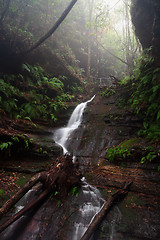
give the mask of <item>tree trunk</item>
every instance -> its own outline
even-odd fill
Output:
[[[121,199],[123,199],[128,192],[128,190],[132,182],[130,182],[125,185],[124,189],[120,190],[119,190],[115,193],[109,197],[109,198],[102,208],[98,214],[96,214],[93,220],[84,234],[81,239],[82,240],[89,240],[93,233],[95,232],[102,222],[107,213],[111,210],[111,208],[114,204],[116,202]]]
[[[154,18],[152,30],[152,55],[154,56],[155,60],[155,66],[158,67],[160,66],[160,48],[159,44],[160,40],[160,30],[159,26],[160,22],[160,6],[159,2],[156,2],[155,0],[154,7]]]
[[[42,202],[49,194],[50,193],[49,189],[46,189],[46,190],[42,192],[38,198],[29,203],[21,210],[12,217],[6,222],[2,225],[0,227],[0,233],[4,230],[10,225],[17,220],[28,211],[33,209],[33,207],[35,208],[38,204]]]
[[[53,165],[51,165],[51,167],[49,171],[43,172],[37,174],[33,177],[23,186],[21,190],[16,193],[13,197],[4,204],[0,210],[1,217],[9,211],[23,196],[27,191],[39,181],[43,183],[45,189],[38,198],[34,200],[25,207],[19,212],[12,217],[5,223],[1,226],[0,227],[0,232],[2,231],[12,223],[22,216],[25,213],[31,209],[40,202],[46,197],[50,195],[51,193],[58,192],[58,196],[60,197],[64,197],[68,194],[72,187],[74,187],[80,185],[82,176],[75,164],[73,164],[71,156],[66,154],[65,156],[62,156],[57,159],[57,164]]]
[[[21,189],[6,202],[0,209],[0,220],[4,214],[5,215],[19,200],[30,190],[28,189],[31,189],[38,181],[42,180],[42,177],[44,173],[40,172],[42,173],[39,173],[34,176],[24,185],[22,189]]]
[[[69,5],[62,14],[60,18],[59,18],[50,30],[43,36],[39,39],[37,43],[36,43],[29,49],[24,52],[20,53],[23,54],[27,54],[31,52],[39,46],[54,33],[56,30],[66,17],[73,7],[78,0],[72,0]]]
[[[90,82],[91,66],[91,39],[92,35],[91,37],[92,22],[92,16],[93,10],[94,0],[88,2],[89,6],[89,20],[88,35],[88,51],[87,49],[88,53],[87,66],[87,76],[88,82]]]

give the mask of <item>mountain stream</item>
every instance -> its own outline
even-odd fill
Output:
[[[57,214],[55,209],[56,209],[50,199],[41,206],[39,210],[34,212],[21,217],[21,218],[5,230],[1,236],[1,240],[12,240],[10,239],[19,240],[25,240],[30,239],[35,240],[39,239],[46,240],[50,240],[57,239],[62,239],[57,237],[55,225],[59,217],[63,215],[63,207],[58,210]],[[82,186],[78,196],[76,197],[75,202],[77,207],[76,214],[66,234],[65,239],[72,240],[80,240],[83,235],[92,221],[93,218],[100,210],[105,201],[102,197],[98,189],[92,186],[86,182],[85,177],[82,180]],[[83,118],[83,114],[87,104],[93,100],[95,96],[94,95],[91,99],[83,103],[81,103],[76,107],[71,116],[66,127],[60,128],[55,131],[53,137],[55,142],[62,147],[64,155],[69,151],[67,149],[69,145],[69,137],[74,135],[74,131],[79,127],[82,122]],[[36,188],[28,192],[19,202],[16,207],[15,211],[17,211],[25,206],[25,204],[31,200],[36,194]],[[114,235],[114,221],[110,226],[110,230],[107,237],[108,240],[112,240]],[[76,158],[76,156],[73,156],[73,162]],[[118,211],[118,216],[122,215]],[[47,231],[44,231],[45,227],[47,227]],[[52,232],[54,228],[55,233]]]
[[[94,216],[101,208],[103,201],[103,200],[100,193],[97,189],[90,185],[85,181],[85,177],[82,180],[82,189],[80,194],[79,199],[84,199],[84,201],[79,204],[79,213],[75,220],[72,233],[69,237],[73,240],[79,240],[83,235],[87,229]],[[83,119],[83,114],[87,104],[93,100],[95,96],[94,95],[91,99],[83,103],[81,103],[76,107],[71,115],[71,116],[66,127],[60,128],[55,131],[54,135],[54,139],[56,143],[60,145],[63,149],[63,154],[65,154],[69,151],[67,150],[69,137],[74,134],[74,132],[80,125]],[[73,156],[73,161],[75,161],[76,157],[77,156]]]

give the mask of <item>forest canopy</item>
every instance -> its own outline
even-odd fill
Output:
[[[100,79],[109,79],[109,78],[129,80],[136,80],[135,85],[137,89],[133,89],[131,104],[136,113],[145,112],[149,115],[142,118],[145,118],[145,126],[150,126],[149,120],[159,122],[159,108],[155,107],[159,104],[152,104],[148,101],[148,97],[144,102],[144,97],[153,89],[151,101],[156,98],[159,87],[154,80],[152,86],[144,93],[144,86],[143,77],[144,71],[152,71],[152,79],[156,79],[154,72],[154,65],[149,69],[142,71],[145,60],[144,58],[153,63],[152,58],[142,56],[140,61],[138,70],[134,69],[137,64],[137,58],[142,50],[140,42],[135,35],[130,13],[134,7],[134,3],[129,0],[118,1],[104,0],[87,0],[68,0],[64,1],[60,0],[26,0],[4,1],[0,0],[0,59],[1,83],[0,87],[1,115],[6,115],[16,118],[23,118],[51,120],[56,121],[59,111],[68,107],[67,102],[71,101],[78,92],[80,95],[88,84],[99,84]],[[132,12],[132,19],[137,29],[133,11]],[[149,87],[150,74],[145,84]],[[54,26],[56,31],[52,34]],[[155,70],[157,76],[159,69]],[[142,80],[142,84],[138,82]],[[141,100],[138,96],[142,96]],[[155,25],[155,32],[157,28]]]
[[[131,27],[130,10],[130,0],[120,1],[107,1],[101,0],[97,1],[91,0],[88,1],[82,0],[76,3],[72,10],[64,21],[54,34],[43,45],[56,53],[63,56],[67,61],[71,62],[74,68],[78,67],[79,71],[83,72],[87,75],[103,77],[109,76],[111,74],[119,76],[122,76],[127,69],[132,69],[134,65],[134,60],[139,50],[139,46]],[[62,13],[67,7],[71,1],[54,0],[28,1],[4,1],[0,0],[1,16],[1,34],[8,43],[10,48],[7,50],[15,53],[24,52],[28,49],[50,30]]]

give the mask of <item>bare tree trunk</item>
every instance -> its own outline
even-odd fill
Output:
[[[20,53],[23,54],[27,54],[31,52],[39,46],[54,33],[56,30],[66,17],[73,7],[78,0],[72,0],[69,5],[62,14],[60,18],[59,18],[50,30],[43,36],[39,39],[37,43],[36,43],[29,49],[24,52]]]
[[[88,54],[87,69],[87,77],[88,81],[90,81],[91,65],[91,28],[92,16],[93,10],[94,0],[88,2],[89,6],[89,25],[90,23],[88,30]]]
[[[92,235],[100,225],[102,222],[107,213],[111,210],[111,208],[114,204],[116,202],[121,199],[123,199],[128,192],[128,190],[132,182],[130,182],[125,185],[124,189],[119,190],[115,193],[109,197],[109,198],[102,208],[98,214],[96,214],[93,220],[84,234],[80,240],[89,240]]]
[[[29,188],[30,189],[39,181],[42,179],[43,173],[41,173],[43,172],[39,173],[34,176],[24,185],[22,189],[21,189],[6,202],[0,209],[0,220],[4,214],[5,215],[19,200],[28,192]]]
[[[63,197],[67,195],[73,186],[74,187],[80,185],[82,176],[80,172],[77,169],[76,165],[73,164],[71,156],[66,154],[65,156],[62,156],[57,159],[57,164],[53,165],[51,165],[51,167],[49,171],[43,172],[37,174],[33,177],[23,186],[21,190],[16,193],[13,197],[4,204],[0,210],[1,217],[9,211],[24,195],[33,186],[39,181],[41,181],[42,182],[45,189],[44,192],[42,192],[38,198],[34,200],[26,206],[0,227],[0,232],[1,232],[7,227],[19,218],[25,213],[31,209],[46,198],[48,196],[56,191],[60,192],[58,193],[60,194],[58,195]]]
[[[41,193],[39,197],[26,205],[25,207],[12,217],[6,222],[2,225],[0,227],[0,233],[4,230],[14,222],[17,220],[28,211],[32,209],[34,208],[32,207],[35,207],[41,202],[48,196],[50,192],[49,189],[46,189],[45,191]]]
[[[154,6],[154,17],[152,29],[152,53],[155,59],[155,66],[158,67],[160,66],[160,52],[159,48],[160,49],[159,45],[160,39],[160,31],[159,27],[160,19],[160,12],[159,1],[155,1]]]

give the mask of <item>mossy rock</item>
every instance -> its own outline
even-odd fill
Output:
[[[117,146],[122,149],[126,149],[131,150],[133,147],[136,148],[134,147],[139,148],[142,146],[142,139],[138,138],[133,138],[126,140],[122,142]]]

